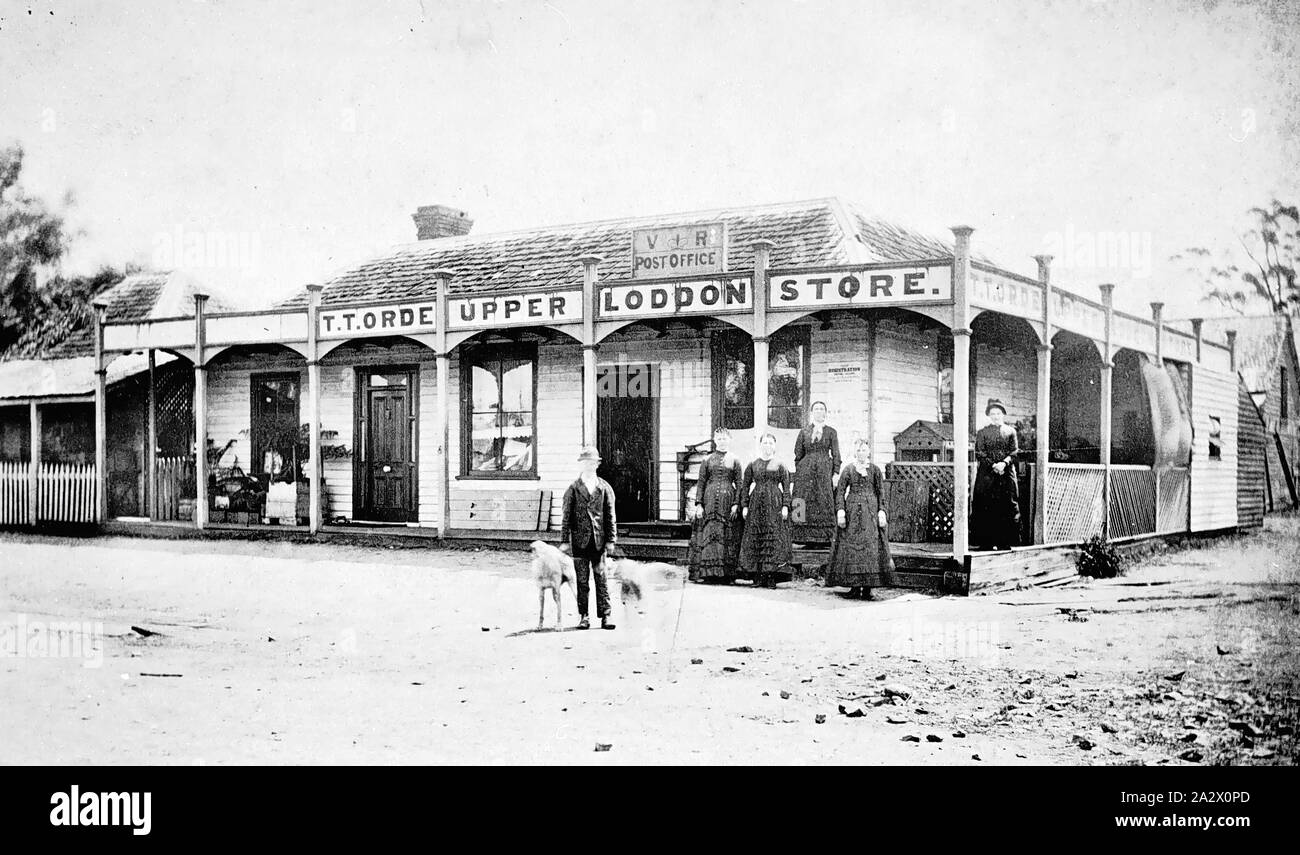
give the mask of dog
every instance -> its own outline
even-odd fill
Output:
[[[661,562],[642,562],[622,557],[608,561],[610,577],[618,580],[620,584],[622,602],[626,605],[629,601],[640,603],[658,580],[675,578],[679,571],[674,565]]]
[[[538,629],[543,629],[546,598],[548,589],[552,592],[556,607],[556,629],[560,627],[562,620],[561,589],[567,583],[576,601],[576,573],[573,559],[556,547],[536,539],[530,545],[533,557],[531,566],[533,577],[539,591],[539,610]]]

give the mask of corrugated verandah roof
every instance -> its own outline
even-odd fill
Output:
[[[864,215],[835,198],[799,202],[670,214],[547,227],[504,233],[434,239],[399,246],[379,257],[351,267],[323,282],[322,301],[327,304],[350,304],[436,297],[433,272],[442,268],[456,272],[449,293],[460,294],[582,286],[581,257],[592,253],[601,257],[600,274],[603,280],[630,279],[632,229],[721,221],[727,229],[727,271],[739,271],[753,267],[752,243],[764,238],[775,242],[768,264],[773,268],[821,266],[879,261],[902,261],[952,257],[953,245]],[[305,305],[305,293],[284,302],[285,307]]]

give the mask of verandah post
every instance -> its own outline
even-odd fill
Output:
[[[1103,284],[1099,286],[1104,308],[1104,347],[1100,370],[1099,460],[1103,468],[1102,534],[1103,539],[1110,540],[1109,514],[1111,503],[1112,381],[1113,357],[1112,340],[1113,318],[1113,284]]]
[[[953,530],[953,560],[963,562],[969,550],[970,398],[970,358],[971,330],[969,326],[969,299],[968,286],[970,255],[970,238],[974,228],[966,226],[956,226],[951,229],[955,237],[955,245],[952,274],[953,316],[951,331],[953,338],[953,429],[954,451]]]
[[[597,418],[596,353],[598,347],[595,332],[597,266],[602,259],[596,255],[584,255],[579,259],[583,266],[583,382],[582,444],[595,446],[597,442],[596,428]]]
[[[1163,302],[1154,301],[1150,303],[1152,311],[1152,318],[1154,327],[1156,366],[1161,372],[1165,371],[1163,356],[1163,332],[1162,315],[1164,306]],[[1153,464],[1154,484],[1154,507],[1157,531],[1159,529],[1160,493],[1161,472],[1159,466]]]
[[[30,454],[28,478],[28,520],[31,526],[36,526],[39,520],[39,474],[42,451],[41,422],[41,416],[38,403],[33,399],[29,405],[29,448]]]
[[[1037,347],[1037,395],[1035,425],[1035,474],[1033,543],[1040,544],[1046,543],[1046,502],[1048,471],[1050,460],[1050,410],[1051,364],[1053,328],[1053,294],[1050,282],[1050,267],[1053,256],[1047,255],[1038,255],[1034,257],[1038,267],[1038,278],[1043,290],[1042,322],[1043,326],[1043,340]]]
[[[308,297],[308,311],[307,342],[308,358],[307,365],[309,396],[308,401],[309,449],[310,472],[309,479],[309,531],[314,534],[319,531],[322,523],[321,503],[323,466],[321,461],[320,388],[319,348],[318,335],[319,314],[322,286],[314,283],[307,285]]]
[[[752,286],[754,331],[752,336],[754,357],[753,388],[753,423],[755,434],[755,450],[758,446],[757,440],[768,427],[769,370],[769,352],[766,314],[767,314],[768,287],[767,270],[771,251],[775,246],[774,242],[764,239],[753,242],[754,265]]]
[[[206,527],[208,519],[208,471],[207,448],[208,433],[207,412],[207,385],[205,307],[208,296],[204,294],[194,294],[195,305],[194,394],[193,408],[195,425],[195,480],[196,494],[194,510],[194,525],[200,530]]]
[[[448,293],[453,273],[447,270],[435,270],[434,274],[436,285],[436,370],[440,475],[442,502],[438,530],[440,539],[446,539],[450,530],[450,450],[449,357],[447,333],[449,297]]]
[[[147,499],[148,515],[151,520],[157,520],[159,513],[157,462],[158,437],[157,432],[156,354],[156,350],[151,347],[148,351],[148,381],[146,443],[145,460],[147,471]]]
[[[93,305],[94,313],[95,417],[95,490],[96,494],[95,513],[96,522],[104,522],[108,516],[107,470],[106,365],[104,351],[104,329],[106,305],[96,301]]]

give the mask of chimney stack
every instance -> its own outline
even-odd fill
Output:
[[[426,240],[465,235],[470,232],[473,222],[466,212],[444,205],[428,205],[419,207],[412,216],[417,228],[417,240]]]

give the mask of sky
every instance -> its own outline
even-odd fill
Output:
[[[1223,314],[1197,302],[1199,281],[1169,257],[1188,247],[1235,248],[1250,208],[1277,199],[1300,203],[1300,3],[1089,0],[969,2],[851,2],[847,0],[606,0],[458,0],[225,2],[221,0],[43,3],[0,1],[0,145],[19,143],[25,148],[24,186],[66,212],[78,234],[66,272],[131,261],[150,267],[180,267],[253,306],[416,237],[410,215],[420,204],[443,203],[468,211],[478,232],[840,195],[889,220],[943,236],[953,224],[974,226],[973,247],[1014,271],[1033,274],[1035,253],[1054,254],[1054,282],[1090,297],[1100,282],[1116,283],[1116,306],[1147,315],[1149,300],[1164,300],[1168,317]]]

